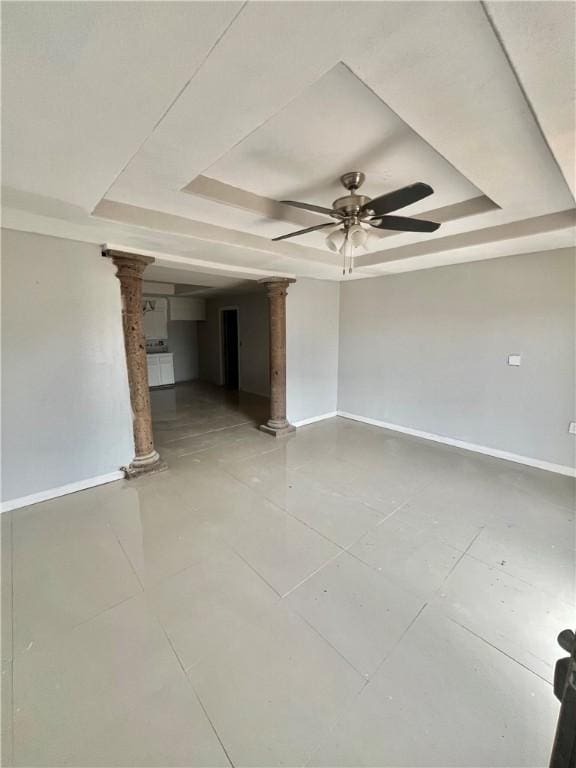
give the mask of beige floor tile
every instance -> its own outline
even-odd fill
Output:
[[[217,545],[214,541],[213,525],[216,513],[204,514],[193,508],[179,492],[179,486],[175,478],[169,477],[169,473],[164,473],[155,479],[151,477],[149,482],[127,486],[121,497],[116,497],[113,502],[103,506],[102,511],[119,541],[142,585],[148,587],[204,558],[209,557]]]
[[[466,554],[430,604],[430,612],[439,612],[460,624],[548,681],[552,682],[555,663],[560,654],[556,639],[561,630],[574,627],[574,606],[496,568],[492,568]]]
[[[15,656],[47,638],[66,632],[82,622],[138,593],[141,588],[131,566],[114,533],[97,509],[79,493],[45,504],[39,504],[15,514],[13,521],[13,639]]]
[[[222,528],[222,535],[230,546],[256,570],[281,596],[285,594],[318,569],[324,565],[341,551],[337,546],[314,530],[277,507],[264,500],[258,498],[251,506],[238,510],[230,521]]]
[[[55,643],[34,649],[16,659],[14,667],[14,738],[15,764],[19,766],[54,766],[193,765],[204,766],[227,765],[227,760],[219,743],[158,623],[148,611],[144,598],[140,596],[106,612],[95,619],[80,626]]]
[[[263,496],[340,546],[347,547],[354,543],[363,533],[377,525],[382,519],[382,515],[365,504],[315,482],[301,473],[283,466],[283,459],[275,452],[257,458],[235,463],[226,468],[229,472]]]
[[[530,584],[540,590],[546,591],[555,599],[560,599],[568,603],[576,604],[576,550],[569,546],[565,547],[550,543],[532,536],[526,538],[524,529],[513,526],[508,527],[498,526],[487,526],[469,549],[468,554],[484,562],[497,570],[501,570]]]
[[[500,475],[502,481],[510,484],[541,501],[563,507],[573,512],[576,510],[576,479],[550,472],[507,462],[501,462]]]
[[[187,669],[229,643],[231,638],[241,635],[246,627],[278,603],[279,597],[242,559],[231,550],[223,546],[208,557],[201,559],[176,575],[163,581],[147,594],[148,601],[166,631],[183,666]]]
[[[500,487],[496,507],[488,522],[491,527],[516,536],[518,541],[532,547],[551,546],[576,549],[576,513],[572,510],[550,503],[544,499],[513,487]]]
[[[341,453],[339,457],[330,456],[310,461],[297,470],[319,483],[346,496],[365,503],[384,515],[390,514],[424,488],[432,481],[434,474],[421,460],[398,454],[398,450],[390,450],[385,453],[380,461],[375,461],[372,451],[368,448],[364,452],[351,449]]]
[[[467,492],[464,482],[455,487],[446,481],[440,481],[429,486],[411,498],[395,513],[396,517],[421,532],[420,536],[430,535],[463,552],[471,543],[494,513],[496,501],[492,492],[486,490],[484,483],[477,488],[472,481]]]
[[[425,610],[374,678],[350,707],[308,762],[309,766],[368,767],[397,766],[401,768],[476,768],[480,766],[499,768],[544,766],[548,764],[558,707],[549,685],[498,651],[447,619],[440,617],[428,617]]]
[[[365,677],[370,677],[398,641],[424,605],[424,601],[392,583],[373,569],[344,552],[343,554],[314,575],[285,598],[287,605],[304,618]]]
[[[448,767],[545,765],[558,709],[549,683],[559,651],[555,635],[574,624],[571,576],[576,548],[572,480],[337,417],[302,428],[284,440],[274,440],[254,428],[265,419],[267,401],[195,382],[152,393],[157,441],[170,470],[133,481],[119,481],[1,516],[3,568],[3,679],[12,677],[10,625],[15,621],[14,698],[15,765],[126,766],[226,766],[226,749],[237,766],[309,765]],[[9,759],[11,723],[3,719],[4,763]],[[11,687],[3,685],[3,704],[9,712]],[[13,569],[15,602],[11,612],[9,576]]]
[[[402,520],[402,509],[364,535],[349,551],[353,555],[374,568],[401,589],[406,590],[426,600],[430,598],[441,585],[461,556],[461,552],[437,537],[428,526],[419,527],[407,524]]]
[[[306,757],[336,720],[344,707],[360,690],[364,680],[326,642],[299,617],[280,606],[242,634],[230,639],[229,647],[223,653],[193,668],[189,675],[234,764],[238,766],[301,766]]]

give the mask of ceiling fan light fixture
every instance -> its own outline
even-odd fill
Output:
[[[274,241],[283,240],[327,228],[331,230],[324,241],[330,250],[341,255],[344,260],[343,273],[352,271],[354,248],[364,247],[367,251],[379,239],[371,229],[428,233],[435,232],[441,224],[422,219],[389,214],[419,201],[433,193],[432,187],[422,182],[417,182],[373,198],[358,194],[358,190],[365,180],[364,174],[360,172],[351,172],[343,175],[340,180],[349,194],[339,198],[332,203],[332,208],[325,208],[317,205],[288,200],[281,201],[283,204],[326,215],[339,220],[336,229],[332,220],[273,238]]]
[[[376,233],[371,229],[366,231],[366,237],[362,246],[366,251],[369,251],[371,247],[375,245],[380,239]]]
[[[328,245],[329,249],[335,252],[339,252],[343,245],[345,240],[345,234],[343,230],[339,227],[330,233],[326,236],[326,244]]]
[[[348,238],[350,242],[353,247],[358,247],[363,246],[366,242],[368,235],[367,231],[359,224],[353,224],[348,231]]]

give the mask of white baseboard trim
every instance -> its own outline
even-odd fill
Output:
[[[294,427],[300,427],[327,419],[335,417],[340,414],[336,411],[305,419],[297,421],[291,422]]]
[[[553,463],[497,449],[471,443],[387,422],[342,411],[338,411],[336,415],[349,419],[428,440],[479,453],[521,464],[572,477],[576,477],[576,469],[568,466]]]
[[[5,501],[0,503],[0,513],[31,505],[100,485],[123,479],[125,475],[121,470],[109,473],[73,483],[50,489],[26,496]]]

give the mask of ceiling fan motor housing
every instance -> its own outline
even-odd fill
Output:
[[[338,199],[333,202],[333,209],[345,216],[357,216],[366,217],[369,215],[367,211],[361,213],[361,207],[370,202],[371,198],[366,196],[351,194]]]

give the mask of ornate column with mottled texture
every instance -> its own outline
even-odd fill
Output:
[[[144,269],[155,260],[150,257],[110,250],[105,250],[102,255],[111,258],[117,269],[116,274],[120,282],[122,301],[122,314],[127,368],[133,419],[133,429],[135,448],[135,456],[129,467],[124,468],[128,477],[162,469],[164,465],[154,447],[144,331],[143,326],[142,297],[142,277]]]
[[[258,281],[267,287],[269,300],[270,356],[270,417],[266,423],[260,426],[261,430],[278,437],[286,435],[296,429],[287,421],[286,414],[286,297],[289,284],[296,281],[290,278],[275,278],[271,277]]]

